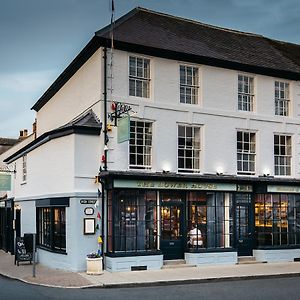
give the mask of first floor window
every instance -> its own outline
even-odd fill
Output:
[[[300,245],[300,195],[280,194],[257,194],[255,200],[255,226],[257,234],[257,240],[258,246],[273,246],[296,245]]]
[[[119,191],[114,193],[114,199],[112,199],[112,193],[110,193],[108,205],[108,248],[109,252],[140,252],[157,250],[157,205],[156,192],[152,191],[132,191],[127,190],[123,191]]]
[[[151,168],[151,164],[152,142],[152,123],[148,122],[140,121],[130,121],[130,131],[129,154],[129,162],[130,168],[141,169],[146,169]]]
[[[285,135],[274,135],[274,157],[275,175],[287,176],[291,175],[291,163],[292,151],[291,140],[291,136]]]
[[[191,249],[205,248],[209,249],[216,248],[231,248],[233,244],[233,207],[232,194],[227,193],[201,192],[190,192],[188,195],[188,218],[187,222],[188,236],[188,247]]]
[[[37,208],[37,225],[38,241],[38,245],[49,249],[54,251],[58,251],[65,252],[66,250],[66,226],[65,211],[65,207],[43,207],[41,208]]]
[[[26,182],[27,178],[27,155],[24,155],[22,158],[22,181],[25,182]]]
[[[200,168],[200,127],[196,126],[191,126],[179,125],[178,128],[178,172],[199,172]]]
[[[255,164],[256,148],[256,144],[255,133],[251,132],[243,131],[238,131],[237,134],[237,174],[251,175],[255,174]]]
[[[131,56],[129,58],[129,95],[132,96],[148,98],[150,97],[150,60],[148,59],[143,58],[139,57]]]

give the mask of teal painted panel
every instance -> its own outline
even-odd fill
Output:
[[[117,139],[118,143],[121,143],[129,140],[130,138],[130,116],[126,116],[118,120],[117,133]]]
[[[0,174],[0,191],[10,191],[11,189],[11,175],[7,174]]]

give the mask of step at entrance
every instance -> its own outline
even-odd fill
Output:
[[[177,260],[164,260],[163,263],[163,267],[161,268],[166,269],[179,268],[196,267],[196,265],[194,265],[186,264],[186,261],[183,259],[179,259]]]
[[[256,258],[253,256],[239,256],[238,259],[238,264],[253,264],[264,263],[266,262],[256,261]]]

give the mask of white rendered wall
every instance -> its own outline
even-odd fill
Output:
[[[75,155],[74,159],[75,167],[75,188],[74,186],[75,192],[97,192],[98,185],[95,184],[95,176],[98,175],[101,157],[102,154],[100,148],[100,144],[103,138],[103,135],[98,136],[94,136],[78,134],[75,137]]]
[[[13,194],[16,199],[43,196],[58,193],[68,193],[73,192],[74,188],[74,135],[67,136],[51,140],[27,154],[27,178],[26,182],[22,182],[22,157],[16,161],[16,169],[17,171],[14,186]]]
[[[13,187],[10,195],[18,200],[34,198],[35,199],[60,195],[65,194],[65,195],[77,193],[90,193],[96,195],[99,185],[95,184],[94,179],[99,170],[101,156],[100,145],[100,140],[102,136],[75,134],[70,135],[51,140],[27,154],[27,178],[26,182],[22,182],[22,158],[16,159],[16,175],[13,175]]]
[[[36,233],[36,211],[35,202],[33,201],[16,201],[14,205],[18,205],[21,210],[21,236],[23,236],[25,232],[26,233]]]
[[[199,105],[179,104],[179,70],[180,62],[158,58],[151,58],[151,95],[150,99],[129,96],[128,85],[128,57],[133,54],[115,50],[113,58],[114,63],[113,72],[113,93],[111,99],[130,104],[135,112],[131,118],[150,120],[154,122],[153,135],[152,171],[161,171],[165,165],[169,165],[170,171],[177,172],[177,127],[179,123],[191,125],[198,125],[202,127],[201,156],[201,173],[210,173],[215,174],[220,168],[224,174],[236,174],[236,130],[248,130],[256,132],[256,176],[266,173],[274,175],[273,137],[275,133],[292,135],[293,143],[293,164],[292,177],[299,177],[300,168],[297,155],[300,141],[299,137],[300,93],[300,83],[271,77],[206,66],[198,65],[200,74]],[[254,112],[249,112],[238,111],[237,106],[238,84],[238,73],[254,77],[255,89]],[[117,144],[117,131],[115,127],[110,134],[108,168],[116,170],[128,170],[128,142]],[[275,80],[290,82],[291,96],[291,117],[274,116],[274,86]]]
[[[38,136],[45,132],[52,130],[69,122],[74,118],[82,113],[82,112],[102,98],[101,89],[102,82],[101,81],[101,62],[103,54],[101,49],[98,49],[92,56],[52,98],[43,108],[37,112],[37,130]],[[100,105],[99,103],[92,107],[98,114],[100,111]]]
[[[291,262],[295,259],[299,259],[300,257],[300,249],[284,249],[264,250],[260,249],[258,250],[253,250],[253,255],[256,259],[257,261],[264,262],[280,262],[287,261]]]

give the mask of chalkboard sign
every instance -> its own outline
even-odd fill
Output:
[[[33,255],[32,251],[30,252],[28,251],[32,250],[32,247],[29,249],[25,247],[24,238],[22,237],[17,237],[16,240],[16,250],[15,259],[17,263],[18,266],[19,264],[19,262],[29,261],[31,263],[33,259]]]

